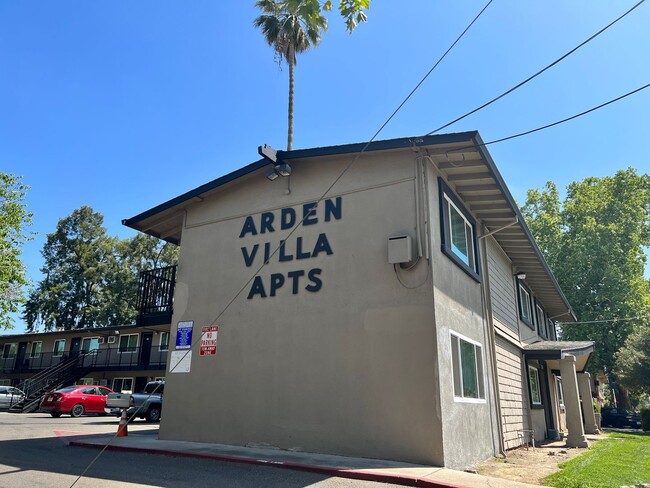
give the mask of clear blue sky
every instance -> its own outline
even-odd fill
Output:
[[[32,280],[39,281],[45,235],[54,230],[58,220],[84,204],[103,214],[109,234],[124,237],[134,235],[120,221],[257,159],[256,146],[266,143],[281,149],[286,145],[287,68],[279,69],[272,52],[252,23],[257,14],[252,1],[43,1],[0,1],[0,170],[23,176],[30,189],[26,201],[34,216],[35,240],[26,245],[23,256]],[[367,141],[486,2],[482,1],[445,2],[428,0],[374,1],[367,22],[349,36],[335,12],[320,47],[299,57],[296,73],[295,149]],[[635,1],[548,0],[544,2],[496,1],[381,135],[379,139],[422,135],[495,96],[560,56],[631,7]],[[447,129],[451,132],[477,129],[486,141],[534,128],[589,108],[650,82],[650,4],[644,4],[620,23],[527,86],[485,110]],[[543,132],[488,148],[516,199],[523,202],[526,190],[553,179],[560,187],[591,175],[604,176],[630,165],[649,173],[650,89],[583,118]],[[24,330],[19,320],[15,332]]]

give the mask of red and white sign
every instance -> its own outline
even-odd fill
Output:
[[[200,356],[216,355],[218,326],[203,326],[202,331],[200,345]]]

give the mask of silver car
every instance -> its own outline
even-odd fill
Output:
[[[24,393],[20,390],[14,387],[8,386],[0,386],[0,409],[7,409],[12,405],[18,403],[24,399]]]

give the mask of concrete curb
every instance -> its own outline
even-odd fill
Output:
[[[466,488],[461,485],[453,484],[412,476],[368,470],[352,470],[305,464],[249,458],[217,454],[180,451],[165,449],[137,448],[133,447],[112,445],[103,445],[71,440],[68,444],[69,446],[111,450],[112,451],[133,452],[181,457],[195,458],[247,464],[270,466],[279,468],[310,472],[337,477],[361,480],[396,484],[404,486],[435,488]]]

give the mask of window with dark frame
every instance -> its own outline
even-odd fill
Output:
[[[39,342],[33,342],[32,345],[30,353],[30,358],[39,358],[41,354],[42,346],[42,341],[37,341]]]
[[[55,340],[54,345],[53,352],[53,356],[57,357],[63,355],[65,350],[65,339],[57,339],[59,340]]]
[[[521,320],[534,330],[535,328],[533,320],[532,305],[532,295],[529,289],[518,279],[518,289],[519,315]]]
[[[476,237],[476,225],[475,220],[448,186],[443,179],[439,177],[439,197],[441,225],[442,252],[446,255],[475,280],[480,282],[478,249]]]
[[[537,406],[542,405],[541,393],[540,386],[539,373],[537,368],[532,366],[528,366],[529,378],[529,382],[530,396],[532,405]]]
[[[138,334],[129,334],[127,335],[121,335],[120,340],[118,352],[121,353],[129,353],[137,351],[138,339]]]
[[[482,347],[478,344],[467,340],[454,333],[451,333],[452,364],[453,370],[454,392],[454,397],[458,399],[483,400],[485,399],[482,357]]]
[[[548,340],[548,332],[546,324],[546,315],[544,310],[541,306],[537,300],[535,300],[536,319],[538,330],[539,335],[544,338]]]

